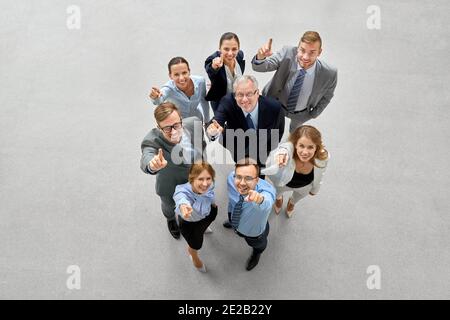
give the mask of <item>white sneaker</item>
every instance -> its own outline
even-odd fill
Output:
[[[213,230],[208,226],[204,233],[204,234],[208,234],[213,233]]]

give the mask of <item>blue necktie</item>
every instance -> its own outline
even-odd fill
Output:
[[[304,69],[300,69],[297,77],[289,95],[286,107],[288,112],[291,112],[296,111],[295,110],[299,96],[304,79],[306,72]]]
[[[253,122],[250,114],[247,114],[246,119],[247,124],[249,129],[256,129]]]
[[[236,229],[238,228],[242,210],[242,208],[244,200],[244,196],[240,195],[239,201],[236,204],[233,211],[231,218],[231,225]]]

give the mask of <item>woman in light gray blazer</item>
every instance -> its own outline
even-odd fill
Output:
[[[317,195],[329,158],[329,154],[323,145],[320,132],[314,127],[308,125],[304,125],[299,127],[289,135],[289,141],[281,144],[276,149],[271,152],[266,163],[266,167],[261,173],[267,175],[274,185],[277,191],[277,198],[274,207],[276,214],[280,213],[283,202],[282,194],[287,191],[293,192],[288,202],[286,210],[286,214],[289,218],[293,215],[295,204],[300,200],[308,195]]]

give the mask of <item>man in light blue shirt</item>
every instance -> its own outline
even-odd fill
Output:
[[[236,163],[234,172],[230,173],[227,180],[229,201],[230,223],[237,234],[245,239],[248,245],[252,247],[253,251],[247,262],[246,270],[251,270],[258,264],[260,256],[267,246],[267,237],[269,233],[269,227],[268,218],[275,200],[275,190],[273,186],[266,181],[259,178],[260,169],[255,160],[249,158],[245,158]]]

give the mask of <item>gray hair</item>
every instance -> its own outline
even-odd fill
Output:
[[[246,84],[248,81],[252,82],[253,85],[255,90],[258,89],[258,83],[255,77],[251,75],[244,75],[240,76],[236,79],[235,80],[233,84],[233,92],[235,92],[238,85],[245,82]]]

